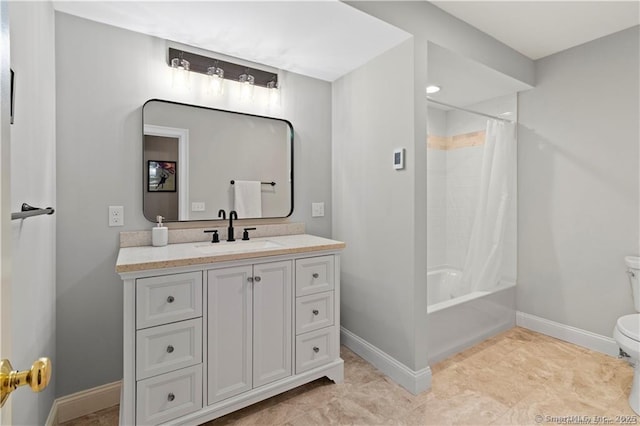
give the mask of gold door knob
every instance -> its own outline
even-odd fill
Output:
[[[51,378],[51,363],[48,358],[44,357],[35,361],[32,365],[30,370],[20,371],[14,370],[9,360],[3,358],[0,362],[0,407],[2,407],[12,391],[21,386],[29,385],[33,392],[39,392],[46,388]]]

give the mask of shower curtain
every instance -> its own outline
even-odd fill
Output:
[[[509,210],[513,196],[513,186],[515,179],[516,168],[515,147],[515,127],[514,123],[493,120],[489,120],[487,124],[481,171],[480,186],[480,192],[464,266],[458,282],[454,287],[452,296],[456,297],[475,291],[489,290],[497,285],[500,279],[502,264],[505,230]]]

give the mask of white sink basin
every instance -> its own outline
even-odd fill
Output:
[[[230,242],[210,243],[195,246],[198,250],[206,254],[210,254],[214,255],[219,254],[240,253],[245,252],[258,251],[268,249],[280,248],[284,246],[270,240],[252,241],[241,241]]]

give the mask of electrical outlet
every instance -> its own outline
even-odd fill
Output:
[[[124,226],[124,210],[123,206],[109,206],[109,226],[112,227],[120,226]]]
[[[323,217],[324,215],[324,204],[323,202],[319,202],[317,203],[312,203],[312,217]]]
[[[205,202],[192,202],[191,209],[191,211],[197,212],[195,211],[205,211]]]

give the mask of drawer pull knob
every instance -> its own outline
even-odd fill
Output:
[[[167,398],[170,402],[174,400],[175,399],[175,395],[173,393],[169,393]]]
[[[319,278],[319,274],[318,273],[314,273],[313,272],[312,277],[316,279]]]
[[[253,283],[254,279],[253,277],[249,277],[248,276],[247,281],[251,283],[252,281]]]
[[[167,301],[169,303],[173,303],[175,299],[173,296],[168,296]]]
[[[315,308],[312,312],[314,316],[315,314],[315,316],[319,315],[319,311],[316,309]]]
[[[255,278],[254,276],[254,280],[257,282],[260,282],[261,281],[261,277],[260,276],[256,276]]]
[[[174,351],[174,347],[171,345],[170,345],[166,348],[166,352],[168,353],[172,353]]]
[[[319,348],[316,346],[314,346],[313,349],[314,352],[317,353],[319,352]]]

